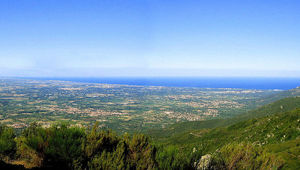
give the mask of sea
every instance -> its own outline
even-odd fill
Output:
[[[113,77],[91,78],[83,77],[79,78],[69,77],[45,77],[41,78],[37,77],[32,77],[29,79],[44,80],[57,80],[77,82],[88,83],[96,83],[113,84],[132,85],[155,86],[178,87],[187,87],[210,88],[229,88],[252,89],[272,89],[285,90],[295,88],[300,86],[300,78],[291,78],[257,77]]]

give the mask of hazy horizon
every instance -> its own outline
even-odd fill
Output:
[[[300,78],[300,71],[296,71],[266,70],[230,70],[205,69],[199,70],[183,69],[152,69],[126,68],[115,68],[97,69],[93,69],[87,68],[85,69],[56,69],[52,70],[32,69],[28,70],[22,69],[16,69],[0,70],[0,77],[51,77],[62,78],[66,77],[89,78],[114,77],[180,77],[229,77],[243,77],[248,78],[254,77],[278,78]]]

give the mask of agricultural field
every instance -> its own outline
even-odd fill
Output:
[[[228,118],[257,107],[263,103],[257,102],[268,96],[277,94],[281,91],[275,90],[256,90],[234,89],[193,88],[171,87],[121,85],[90,83],[80,83],[64,81],[44,80],[14,79],[0,79],[0,123],[19,129],[27,127],[32,122],[36,122],[41,124],[46,127],[58,121],[66,121],[74,124],[86,126],[98,121],[102,127],[113,129],[119,132],[130,132],[134,131],[138,132],[146,129],[155,128],[163,128],[176,122],[195,121],[222,118]]]

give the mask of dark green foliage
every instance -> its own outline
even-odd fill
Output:
[[[54,164],[59,165],[70,167],[72,167],[73,162],[80,156],[82,152],[81,147],[82,142],[85,140],[85,134],[84,129],[83,129],[76,127],[68,127],[67,125],[63,124],[61,125],[56,125],[51,127],[47,129],[48,137],[48,138],[45,144],[45,159],[44,161],[45,165],[49,165],[50,166]]]
[[[0,155],[1,157],[6,156],[10,156],[10,157],[14,155],[16,150],[16,144],[14,140],[15,136],[15,133],[13,129],[6,126],[2,126],[1,124],[0,129]]]
[[[84,148],[87,164],[90,169],[155,169],[157,166],[155,159],[156,150],[149,142],[148,138],[143,135],[135,135],[131,138],[126,134],[120,138],[110,131],[97,131],[98,128],[96,124],[88,135],[85,143]]]
[[[75,127],[70,127],[65,124],[54,125],[49,128],[43,128],[35,123],[25,129],[22,134],[18,140],[18,152],[21,157],[25,159],[30,163],[34,165],[46,167],[56,166],[61,167],[72,167],[73,162],[80,156],[82,152],[81,147],[83,141],[85,137],[84,129],[82,129]]]
[[[54,125],[48,128],[44,128],[34,122],[20,134],[22,135],[17,138],[18,153],[19,159],[25,161],[25,167],[29,168],[36,167],[54,169],[52,168],[77,169],[157,169],[157,164],[155,160],[156,154],[156,149],[150,143],[148,138],[143,135],[134,135],[130,137],[126,134],[122,136],[117,136],[113,131],[99,129],[97,122],[91,130],[86,131],[85,129],[67,125],[62,123]]]
[[[104,151],[109,152],[111,152],[116,149],[117,146],[119,142],[119,140],[116,134],[110,131],[99,131],[100,128],[98,128],[98,123],[96,123],[90,132],[89,132],[85,141],[84,150],[86,154],[88,157],[92,157],[96,155],[98,153],[100,153]]]
[[[147,168],[154,169],[156,166],[155,157],[156,153],[156,149],[150,145],[149,140],[148,138],[143,135],[134,135],[131,140],[129,144],[129,150],[130,164],[132,167],[136,167],[138,169],[149,169]]]

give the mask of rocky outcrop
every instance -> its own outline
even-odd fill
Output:
[[[200,160],[197,162],[195,162],[196,164],[195,168],[198,170],[209,170],[211,169],[212,159],[212,155],[208,154],[207,154],[203,156],[202,156]]]
[[[217,161],[214,156],[210,154],[205,154],[207,155],[202,156],[200,160],[199,161],[194,163],[194,166],[196,170],[220,170],[225,169],[225,167],[222,161]]]

